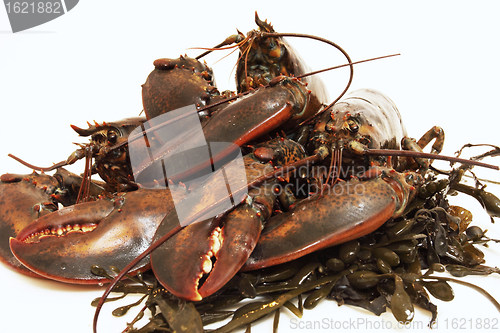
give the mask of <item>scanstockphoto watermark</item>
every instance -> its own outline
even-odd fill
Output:
[[[365,330],[382,329],[386,330],[395,329],[427,329],[429,322],[413,321],[407,323],[392,321],[394,320],[385,320],[382,318],[371,319],[363,318],[351,318],[347,319],[331,318],[326,318],[326,317],[319,320],[303,320],[295,318],[290,319],[289,329],[304,331],[308,330],[315,331],[321,330],[325,331],[342,330]],[[432,328],[436,328],[433,324]]]
[[[302,331],[312,331],[355,330],[413,330],[438,329],[469,330],[473,329],[482,330],[500,330],[500,318],[466,318],[462,317],[458,318],[450,318],[438,319],[434,322],[415,320],[408,322],[397,322],[393,320],[386,320],[382,318],[375,318],[371,319],[365,318],[351,318],[347,319],[329,318],[326,317],[319,320],[303,320],[296,318],[290,319],[289,328],[293,330]]]
[[[327,178],[328,174],[331,178],[335,177],[343,179],[356,178],[360,178],[364,176],[369,169],[363,165],[349,166],[344,166],[340,168],[336,165],[332,166],[313,163],[309,161],[298,166],[285,166],[281,168],[278,168],[278,172],[274,175],[279,178],[285,178],[288,176],[292,176],[296,178],[305,177],[314,178],[318,178],[322,177]]]
[[[304,197],[313,196],[317,194],[338,196],[349,195],[355,195],[362,196],[365,192],[365,185],[361,182],[344,182],[346,181],[335,182],[334,180],[338,178],[343,179],[355,179],[360,177],[368,170],[359,166],[354,172],[352,169],[340,169],[323,165],[317,165],[309,163],[295,167],[286,167],[281,169],[277,169],[274,175],[275,179],[287,179],[287,182],[283,181],[275,185],[274,190],[275,194],[279,195],[290,192],[297,196]],[[255,191],[260,191],[264,189],[261,184],[249,186]],[[254,168],[251,164],[248,168]],[[329,184],[325,183],[329,179]],[[259,164],[258,161],[253,164]],[[332,183],[336,183],[332,187]]]
[[[319,194],[327,196],[337,196],[354,195],[361,196],[365,194],[365,185],[361,182],[342,182],[338,183],[333,186],[325,185],[321,187],[314,183],[304,182],[297,179],[284,183],[279,183],[274,186],[274,191],[276,195],[280,195],[284,193],[293,193],[297,196],[307,197]],[[254,187],[250,187],[259,191],[263,190],[265,188],[259,187]]]

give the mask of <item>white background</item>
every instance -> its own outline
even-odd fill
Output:
[[[363,1],[330,1],[328,5],[319,1],[285,2],[255,1],[247,3],[243,10],[237,3],[144,1],[87,1],[81,2],[67,14],[53,21],[21,33],[11,34],[6,12],[0,8],[0,104],[2,128],[0,132],[0,172],[30,173],[28,169],[7,157],[7,153],[13,153],[36,165],[47,166],[64,159],[76,148],[71,142],[87,142],[71,130],[69,123],[84,127],[87,121],[110,121],[138,115],[142,108],[140,86],[153,68],[152,61],[164,57],[174,58],[186,52],[193,57],[202,52],[186,48],[214,46],[238,29],[245,33],[254,28],[254,11],[271,21],[278,32],[293,32],[313,34],[333,40],[346,49],[354,61],[394,53],[403,54],[398,57],[356,66],[352,90],[363,87],[375,88],[389,95],[398,106],[410,135],[417,138],[435,124],[442,126],[447,136],[443,154],[451,155],[465,143],[498,143],[498,78],[500,74],[498,35],[500,31],[499,7],[495,1],[470,2],[448,1],[435,2]],[[90,332],[93,312],[89,301],[101,294],[102,288],[74,286],[24,277],[0,265],[1,326],[3,331]],[[441,329],[461,318],[471,321],[498,318],[498,311],[482,296],[469,289],[454,285],[456,299],[449,303],[437,302]],[[373,326],[396,325],[390,312],[380,317],[348,306],[337,307],[335,302],[324,300],[319,308],[306,312],[300,323],[301,327],[313,320],[333,320],[346,325],[361,318],[370,321]],[[344,59],[333,49],[318,42],[288,38],[312,68],[319,69],[344,63]],[[207,57],[207,62],[213,66],[220,90],[234,89],[232,68],[236,60],[234,55],[212,65],[226,53],[220,52]],[[489,236],[500,238],[498,225],[492,225],[474,199],[462,204],[474,211],[475,223],[490,229]],[[109,318],[114,305],[103,308],[100,332],[122,332],[126,320]],[[322,74],[333,99],[341,90],[347,77],[346,70]],[[499,276],[469,278],[500,299]],[[296,327],[285,309],[280,320],[280,332],[314,332]],[[492,245],[491,249],[485,249],[488,264],[494,266],[500,262],[500,245]],[[429,319],[428,312],[417,310],[415,322],[425,327]],[[499,180],[499,173],[476,169],[479,176]],[[271,320],[267,320],[253,330],[267,332],[272,330]],[[84,165],[78,163],[71,170],[81,173]],[[359,325],[350,328],[364,329],[371,326]],[[486,161],[499,165],[499,158]],[[321,332],[334,330],[327,326]],[[489,189],[500,193],[490,185]]]

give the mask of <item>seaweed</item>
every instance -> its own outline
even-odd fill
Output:
[[[500,269],[486,266],[480,247],[499,240],[490,239],[480,227],[470,225],[473,216],[465,208],[449,205],[447,197],[456,186],[447,186],[455,180],[439,180],[430,176],[418,198],[413,201],[401,217],[387,222],[380,228],[372,233],[353,241],[316,252],[291,262],[250,272],[240,272],[217,293],[199,302],[186,302],[178,299],[159,285],[152,274],[147,274],[134,281],[122,282],[112,291],[123,293],[143,293],[146,300],[145,305],[136,318],[142,317],[146,308],[152,313],[149,323],[138,329],[133,328],[136,320],[129,324],[124,332],[199,332],[208,331],[220,333],[229,332],[239,327],[246,327],[249,333],[252,323],[274,313],[274,333],[278,330],[280,308],[285,307],[300,319],[304,309],[311,310],[324,299],[333,300],[339,305],[348,305],[362,308],[378,316],[390,309],[397,322],[408,323],[413,319],[415,306],[430,312],[429,328],[435,323],[437,318],[437,306],[431,302],[432,298],[448,302],[454,299],[453,283],[465,285],[481,293],[493,303],[500,312],[500,305],[491,295],[481,288],[458,278],[468,275],[479,275],[500,274]],[[214,330],[204,330],[204,326],[226,320],[224,325]],[[119,315],[137,303],[113,311],[113,315]],[[434,275],[447,272],[452,276]],[[100,270],[97,274],[106,274]],[[450,174],[450,179],[457,174]]]

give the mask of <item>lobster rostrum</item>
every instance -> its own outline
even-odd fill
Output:
[[[267,23],[255,18],[261,30],[229,37],[222,45],[236,43],[240,50],[237,77],[240,94],[219,93],[213,81],[210,69],[195,58],[159,59],[154,62],[155,68],[143,86],[143,102],[147,120],[139,120],[140,132],[116,132],[119,127],[93,126],[86,130],[73,127],[81,135],[92,135],[92,141],[57,167],[83,157],[96,159],[96,170],[106,182],[113,197],[75,204],[40,217],[33,216],[11,233],[17,238],[10,241],[12,253],[29,269],[43,276],[65,282],[84,283],[102,282],[102,278],[90,274],[89,265],[114,266],[122,269],[116,280],[131,270],[147,269],[150,253],[153,270],[165,287],[180,298],[198,300],[216,292],[240,269],[249,270],[288,261],[316,250],[357,238],[374,230],[388,220],[401,214],[422,181],[422,177],[414,171],[399,173],[392,168],[405,169],[403,162],[392,159],[368,157],[371,149],[384,148],[399,149],[401,140],[406,134],[399,115],[385,97],[373,91],[356,92],[342,102],[346,110],[326,107],[325,88],[312,83],[308,84],[292,76],[302,75],[306,68],[288,45]],[[206,142],[230,142],[227,147],[209,158],[181,153],[183,144],[194,131],[183,127],[181,133],[173,139],[162,137],[162,126],[168,126],[153,120],[193,103]],[[278,185],[284,186],[293,178],[290,169],[304,167],[308,170],[312,163],[329,165],[326,179],[335,166],[355,165],[358,172],[356,180],[338,181],[341,170],[334,175],[332,184],[319,177],[314,182],[318,193],[297,200],[288,192],[281,193]],[[282,137],[261,145],[272,134],[292,130],[322,110],[326,110],[316,123],[308,146],[311,156],[307,158],[298,144]],[[232,172],[229,165],[200,182],[195,179],[214,163],[224,164],[239,148],[250,151],[243,159],[246,181]],[[220,210],[219,199],[210,197],[215,192],[227,191],[228,183],[218,184],[215,177],[220,174],[240,181],[240,186],[227,197],[232,203]],[[175,153],[179,160],[170,174],[162,173],[162,162]],[[36,203],[47,199],[24,199],[22,210],[29,210]],[[132,150],[140,152],[139,163],[132,169],[129,155]],[[84,187],[93,186],[87,179],[91,169],[87,161]],[[417,161],[417,169],[423,173],[427,164]],[[179,223],[179,211],[186,216],[184,225]],[[180,274],[176,268],[180,263],[187,268]],[[230,104],[222,103],[226,97],[235,98]],[[387,127],[379,126],[382,121],[390,123]],[[174,117],[166,123],[178,124]],[[377,108],[389,111],[379,115]],[[74,226],[86,224],[85,230]],[[34,197],[33,189],[26,196]],[[169,187],[157,187],[162,182]]]

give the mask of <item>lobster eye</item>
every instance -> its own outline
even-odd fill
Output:
[[[122,153],[119,149],[115,149],[114,151],[113,149],[112,156],[114,158],[119,158],[122,154]]]
[[[407,175],[405,181],[406,179],[407,184],[412,185],[415,183],[415,179],[413,175],[411,174],[409,174]]]
[[[118,136],[115,130],[109,129],[107,135],[108,143],[113,144],[115,144],[117,140]]]
[[[359,125],[355,120],[351,119],[349,119],[348,122],[348,127],[349,131],[355,133],[359,131]]]

